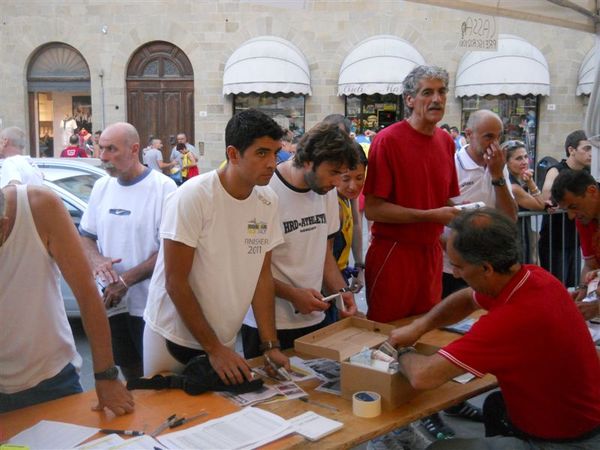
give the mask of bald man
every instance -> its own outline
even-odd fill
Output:
[[[143,316],[148,294],[148,289],[159,247],[159,229],[165,197],[176,189],[174,181],[161,173],[142,165],[139,158],[140,142],[136,129],[129,123],[115,123],[104,130],[99,138],[100,159],[109,176],[103,177],[94,184],[88,207],[81,220],[80,233],[99,288],[102,293],[111,329],[113,351],[116,363],[127,380],[143,375],[142,347],[144,324]]]
[[[0,158],[5,158],[3,162],[0,177],[0,188],[12,184],[43,185],[43,174],[29,156],[23,155],[26,143],[26,139],[24,131],[17,127],[8,127],[0,132]]]

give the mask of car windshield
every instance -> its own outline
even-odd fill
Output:
[[[99,175],[89,174],[82,174],[61,179],[53,180],[54,184],[68,191],[76,196],[83,201],[88,202],[95,181],[101,177]]]

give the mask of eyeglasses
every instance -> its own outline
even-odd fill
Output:
[[[504,150],[505,149],[510,151],[521,147],[526,148],[526,146],[522,141],[514,140],[510,140],[502,144],[501,148]]]

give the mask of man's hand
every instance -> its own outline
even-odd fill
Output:
[[[217,349],[210,352],[208,354],[211,365],[225,384],[238,384],[242,383],[246,380],[252,380],[250,368],[246,360],[234,351],[224,345],[220,345]]]
[[[405,326],[394,329],[391,333],[387,341],[394,347],[402,347],[413,346],[414,344],[421,336],[416,327],[411,324],[406,326]]]
[[[364,269],[361,267],[357,267],[359,268],[356,268],[358,272],[356,277],[352,277],[350,287],[352,292],[355,294],[359,293],[365,285],[365,280]]]
[[[95,383],[98,400],[98,404],[91,408],[95,411],[101,411],[105,408],[110,409],[115,415],[119,416],[133,412],[134,408],[134,401],[132,395],[119,380],[99,380]]]
[[[127,293],[128,289],[124,282],[119,279],[116,283],[112,283],[105,287],[103,294],[103,298],[106,309],[117,306],[125,295]]]
[[[278,349],[274,348],[264,352],[276,366],[285,368],[289,372],[291,369],[289,358]],[[275,370],[265,359],[265,369],[268,375],[273,378],[279,378],[277,373]]]
[[[104,282],[109,284],[113,283],[117,283],[119,280],[119,276],[117,272],[113,269],[113,265],[121,262],[123,260],[120,258],[115,259],[108,257],[101,257],[101,262],[97,264],[93,271],[93,275],[100,278]]]
[[[323,311],[329,308],[329,303],[322,301],[323,296],[317,290],[310,288],[294,288],[293,296],[290,300],[297,311],[303,314],[308,314],[314,311]]]
[[[582,288],[578,288],[571,292],[571,297],[572,297],[574,301],[579,302],[585,298],[587,294],[587,289],[588,288],[584,287]]]
[[[346,311],[339,311],[342,318],[353,316],[356,314],[357,310],[356,304],[354,298],[353,292],[345,292],[341,294],[344,304]]]
[[[576,302],[576,305],[583,316],[586,320],[590,320],[600,315],[600,300],[595,300],[587,302],[580,301]]]
[[[427,213],[431,215],[431,222],[437,222],[446,225],[450,222],[457,216],[462,212],[457,208],[453,206],[445,206],[445,207],[429,210]]]
[[[487,163],[487,166],[490,174],[493,179],[504,178],[503,170],[506,163],[506,150],[502,150],[497,142],[493,142],[486,150],[484,154],[484,157]]]

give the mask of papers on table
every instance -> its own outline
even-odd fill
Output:
[[[269,385],[263,385],[259,390],[242,394],[236,394],[229,392],[219,392],[218,394],[230,400],[240,407],[244,407],[271,400],[291,400],[309,395],[293,382],[278,382],[280,383]]]
[[[72,448],[89,438],[98,432],[98,428],[89,427],[59,422],[54,421],[42,420],[35,425],[23,431],[10,439],[9,443],[18,445],[27,446],[30,450],[43,449],[67,449]]]
[[[314,441],[318,440],[342,428],[344,424],[341,422],[333,420],[310,411],[302,414],[289,420],[296,432],[300,434],[309,440]]]
[[[476,319],[472,318],[466,318],[456,323],[442,328],[445,330],[465,335],[464,334],[468,332],[474,323],[475,323]]]
[[[476,376],[469,372],[464,373],[464,374],[454,377],[453,380],[461,384],[465,384],[475,378],[475,377]]]
[[[159,449],[161,444],[156,440],[148,435],[130,438],[126,440],[115,434],[110,434],[103,437],[84,444],[76,448],[78,450],[154,450]]]
[[[250,449],[263,445],[293,432],[293,428],[289,422],[274,414],[255,408],[250,407],[229,415],[209,421],[191,428],[161,436],[157,439],[169,450],[186,449],[208,450],[219,449]]]

